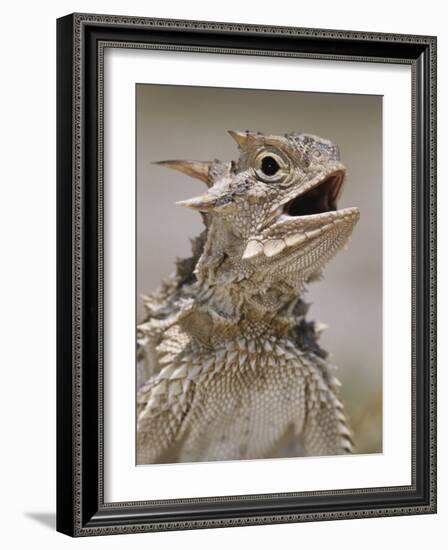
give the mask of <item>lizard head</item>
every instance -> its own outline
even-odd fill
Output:
[[[239,147],[240,155],[236,162],[163,161],[158,164],[179,170],[206,183],[209,190],[200,196],[177,203],[204,213],[208,232],[206,246],[196,269],[198,279],[212,277],[214,283],[238,282],[256,286],[263,294],[274,288],[288,288],[296,292],[309,280],[319,274],[322,267],[339,250],[345,246],[359,217],[358,208],[337,209],[337,203],[345,180],[346,170],[340,159],[338,147],[330,141],[310,134],[294,133],[277,136],[251,132],[228,131]]]

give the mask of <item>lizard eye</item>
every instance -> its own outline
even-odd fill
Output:
[[[288,161],[275,151],[266,151],[258,156],[255,161],[255,170],[259,179],[267,183],[277,182],[285,176],[289,165]]]
[[[271,156],[267,156],[262,159],[261,165],[261,169],[263,173],[267,176],[272,176],[276,174],[280,168],[280,167],[276,160]]]

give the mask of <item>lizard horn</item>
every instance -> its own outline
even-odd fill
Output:
[[[190,199],[178,201],[177,200],[176,204],[181,206],[185,206],[201,212],[206,212],[213,209],[216,205],[218,198],[217,196],[210,193],[205,193],[205,194]]]
[[[212,184],[209,178],[209,169],[213,162],[192,161],[176,160],[166,160],[164,161],[158,161],[153,163],[161,166],[177,170],[189,176],[202,181],[209,186]]]
[[[257,135],[259,136],[260,134],[257,134],[248,130],[244,131],[240,131],[228,130],[227,131],[232,138],[236,141],[240,148],[242,148],[246,146],[249,142],[255,139]]]

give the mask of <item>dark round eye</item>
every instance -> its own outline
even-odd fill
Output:
[[[280,168],[279,164],[277,162],[274,158],[270,156],[267,156],[262,159],[261,165],[261,169],[263,173],[267,176],[271,176],[276,174]]]

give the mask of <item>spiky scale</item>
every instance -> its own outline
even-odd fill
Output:
[[[207,372],[211,370],[215,363],[215,358],[211,356],[212,357],[208,357],[203,363],[203,367],[202,370],[203,372]],[[220,359],[217,359],[217,363],[218,361]]]
[[[186,378],[188,372],[187,365],[184,363],[174,371],[170,377],[172,379]]]
[[[188,376],[187,374],[188,379],[193,380],[194,380],[201,371],[202,370],[202,366],[199,364],[195,365],[191,365],[188,370]]]
[[[230,363],[232,363],[236,361],[239,355],[239,351],[235,350],[234,350],[227,354],[227,361]]]
[[[152,395],[154,396],[165,395],[167,392],[167,382],[164,380],[162,380],[159,384],[158,383],[152,391]]]
[[[272,352],[273,348],[271,343],[267,338],[264,343],[264,350],[268,353]]]
[[[168,394],[169,398],[176,396],[182,392],[182,386],[180,381],[176,380],[171,382],[170,382],[168,386]]]
[[[286,244],[284,240],[280,239],[276,239],[278,240],[271,240],[263,244],[263,250],[264,254],[268,257],[271,257],[276,255],[280,253],[286,248]]]
[[[248,243],[242,255],[243,260],[244,259],[249,259],[255,257],[259,255],[263,252],[264,248],[262,243],[258,241],[253,240]]]

